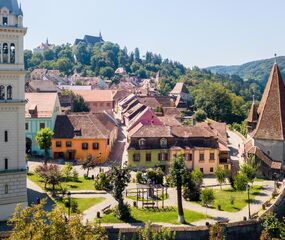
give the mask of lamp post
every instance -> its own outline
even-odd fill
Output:
[[[248,211],[249,217],[247,218],[251,219],[250,206],[250,185],[248,184],[247,183],[246,188],[248,195]]]
[[[99,172],[100,174],[102,170],[101,167],[102,162],[101,161],[101,157],[102,153],[100,151],[98,158],[99,158],[99,162],[100,166],[99,168]]]
[[[70,216],[71,202],[71,195],[70,190],[67,194],[68,198],[68,216],[70,220]]]

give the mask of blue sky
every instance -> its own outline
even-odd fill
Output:
[[[101,30],[104,40],[118,43],[122,47],[127,46],[128,50],[132,50],[138,46],[142,53],[148,50],[159,53],[164,57],[179,61],[190,67],[196,65],[202,67],[214,65],[224,65],[239,64],[254,60],[273,57],[274,53],[284,55],[285,39],[285,31],[284,27],[285,19],[284,11],[285,7],[285,0],[145,0],[45,0],[21,0],[25,25],[29,28],[25,41],[25,47],[31,49],[48,37],[51,43],[61,44],[67,42],[73,43],[74,39],[82,37],[86,34],[97,35]]]

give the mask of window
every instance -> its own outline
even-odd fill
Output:
[[[152,153],[146,153],[146,162],[151,162],[152,155],[150,154]]]
[[[93,143],[93,150],[98,150],[99,148],[99,143]]]
[[[0,100],[4,100],[5,98],[5,88],[2,84],[0,87]]]
[[[9,25],[8,24],[8,18],[7,17],[3,17],[2,19],[4,27],[5,26]]]
[[[9,85],[7,88],[7,98],[8,100],[12,100],[12,86]]]
[[[9,159],[5,158],[5,165],[4,163],[5,167],[5,170],[8,170],[8,160]]]
[[[11,64],[15,63],[15,52],[16,52],[15,48],[15,44],[13,42],[10,46],[10,63],[13,63]]]
[[[8,194],[9,188],[8,190],[8,185],[6,183],[5,188],[5,194]]]
[[[140,154],[134,154],[133,157],[134,162],[139,162],[140,160]]]
[[[110,139],[107,140],[107,145],[110,145]]]
[[[268,149],[267,154],[269,157],[271,153]]]
[[[106,104],[108,108],[109,107],[112,105],[109,103]]]
[[[56,141],[56,147],[61,147],[61,141]]]
[[[200,170],[203,174],[204,172],[203,168],[200,168]]]
[[[82,143],[82,150],[88,150],[88,143]]]
[[[139,146],[142,147],[140,148],[145,147],[145,141],[146,143],[145,139],[140,139],[139,142]]]
[[[72,147],[72,142],[71,141],[67,141],[66,143],[66,147]]]
[[[45,127],[45,123],[40,123],[40,129],[44,129]]]
[[[204,161],[205,160],[204,157],[204,153],[200,153],[199,156],[199,161]]]
[[[229,170],[229,165],[224,165],[224,170]]]
[[[160,140],[160,144],[162,148],[166,148],[167,146],[167,139],[163,138]]]
[[[214,171],[213,167],[211,167],[210,170],[211,173],[215,172]]]
[[[158,155],[159,161],[168,161],[168,153],[159,153]]]
[[[214,153],[210,153],[210,161],[214,161],[215,159],[215,154]]]
[[[27,123],[25,123],[25,130],[29,130],[29,124]]]
[[[100,107],[103,107],[104,105],[104,103],[100,103]]]
[[[5,131],[5,135],[4,133],[5,137],[4,135],[4,141],[7,142],[8,142],[8,131]]]
[[[188,161],[192,161],[192,154],[185,154],[185,160]]]
[[[5,43],[3,45],[3,63],[8,63],[8,51],[9,53],[8,45],[9,44]]]

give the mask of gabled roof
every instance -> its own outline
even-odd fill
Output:
[[[57,86],[50,80],[33,80],[28,83],[29,91],[34,92],[57,92]]]
[[[110,137],[110,133],[116,128],[116,123],[105,113],[98,113],[94,114],[86,113],[73,113],[69,115],[61,115],[57,117],[54,129],[54,138],[70,138],[93,139],[107,139]],[[76,134],[76,130],[80,134]]]
[[[186,87],[183,82],[179,82],[175,85],[174,89],[169,93],[174,95],[179,94],[183,92],[186,93],[189,93],[188,89]]]
[[[172,137],[171,132],[171,130],[169,126],[164,126],[160,125],[156,126],[152,125],[144,125],[137,131],[131,135],[130,136],[130,137],[139,138],[151,138],[155,137],[164,138],[170,138]]]
[[[278,140],[285,140],[285,91],[285,87],[278,65],[274,64],[268,81],[258,110],[259,118],[256,129],[253,133],[253,138],[259,139]]]
[[[196,125],[194,126],[180,125],[182,126],[173,126],[171,129],[172,134],[176,137],[181,138],[192,138],[190,137],[205,138],[216,137],[213,133],[209,131],[205,128],[201,126]]]
[[[255,103],[255,101],[253,101],[250,111],[246,120],[245,121],[249,123],[257,123],[258,121],[258,116],[257,107]]]
[[[27,102],[25,106],[25,117],[28,118],[33,118],[36,116],[38,118],[51,118],[53,114],[57,99],[57,93],[25,93],[25,98]],[[37,112],[35,116],[33,116],[30,114],[30,110],[35,110],[35,108]]]
[[[1,0],[0,3],[0,9],[4,7],[6,7],[10,12],[11,13],[16,15],[17,16],[22,15],[23,17],[23,13],[21,9],[18,4],[18,1],[16,0]]]

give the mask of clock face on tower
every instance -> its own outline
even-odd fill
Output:
[[[7,0],[5,1],[0,1],[0,214],[0,221],[8,219],[13,213],[17,204],[27,205],[26,171],[25,150],[25,132],[24,128],[25,122],[25,95],[24,90],[25,78],[23,48],[23,42],[27,29],[22,26],[22,11],[18,4],[17,0]]]

